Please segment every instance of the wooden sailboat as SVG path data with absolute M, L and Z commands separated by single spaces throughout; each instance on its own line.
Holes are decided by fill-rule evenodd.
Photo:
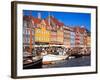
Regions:
M 41 68 L 42 66 L 42 58 L 38 56 L 35 56 L 35 59 L 32 55 L 33 44 L 32 40 L 33 36 L 32 38 L 33 35 L 32 34 L 32 29 L 31 16 L 30 17 L 30 25 L 29 23 L 30 27 L 29 31 L 30 33 L 30 39 L 29 48 L 29 52 L 27 52 L 31 55 L 24 58 L 27 58 L 26 59 L 27 60 L 23 62 L 23 69 L 28 69 Z M 25 59 L 24 59 L 24 60 L 25 60 Z

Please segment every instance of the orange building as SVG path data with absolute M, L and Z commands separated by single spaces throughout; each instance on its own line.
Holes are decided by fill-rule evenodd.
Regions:
M 76 27 L 74 28 L 75 34 L 75 47 L 80 47 L 80 27 Z
M 80 27 L 80 47 L 85 47 L 87 42 L 86 38 L 87 40 L 86 30 L 83 26 L 81 29 Z
M 58 44 L 62 45 L 61 44 L 63 45 L 63 26 L 64 24 L 58 20 L 53 16 L 48 16 L 46 19 L 48 22 L 50 26 L 50 42 L 51 44 L 60 45 Z
M 63 43 L 66 48 L 70 48 L 70 28 L 67 26 L 62 27 L 64 28 L 64 32 L 63 30 L 64 34 L 64 36 Z
M 74 28 L 75 34 L 75 46 L 78 47 L 86 47 L 87 45 L 87 33 L 85 28 L 83 27 L 76 27 Z

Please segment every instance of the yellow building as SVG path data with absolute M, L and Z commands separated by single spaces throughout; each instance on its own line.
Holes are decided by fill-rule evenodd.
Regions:
M 50 39 L 50 31 L 46 29 L 48 28 L 46 28 L 47 26 L 44 20 L 43 19 L 40 23 L 39 27 L 37 28 L 35 28 L 35 42 L 40 42 L 49 43 Z

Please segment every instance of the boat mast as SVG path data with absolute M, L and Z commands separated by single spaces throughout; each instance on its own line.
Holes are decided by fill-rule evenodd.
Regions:
M 30 43 L 29 48 L 30 48 L 29 52 L 32 53 L 32 23 L 31 19 L 32 21 L 31 15 L 32 17 L 32 11 L 30 11 L 30 23 L 29 21 L 30 25 L 30 30 L 29 28 L 30 32 Z
M 51 32 L 50 28 L 51 30 L 50 21 L 50 12 L 48 12 L 48 19 L 49 29 Z M 50 40 L 49 42 L 49 49 L 50 47 Z M 50 32 L 50 34 L 51 34 L 51 33 Z M 50 39 L 50 38 L 49 37 L 49 39 Z

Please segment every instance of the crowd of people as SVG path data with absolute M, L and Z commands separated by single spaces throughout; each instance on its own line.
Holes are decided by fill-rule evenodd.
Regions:
M 34 57 L 37 56 L 43 56 L 48 54 L 59 55 L 67 55 L 65 54 L 72 55 L 74 54 L 79 55 L 77 54 L 81 55 L 79 54 L 83 55 L 87 54 L 86 55 L 91 53 L 91 49 L 89 48 L 71 48 L 57 47 L 36 47 L 32 49 L 32 53 L 29 53 L 28 49 L 25 49 L 24 52 L 24 56 L 30 56 L 30 55 Z

